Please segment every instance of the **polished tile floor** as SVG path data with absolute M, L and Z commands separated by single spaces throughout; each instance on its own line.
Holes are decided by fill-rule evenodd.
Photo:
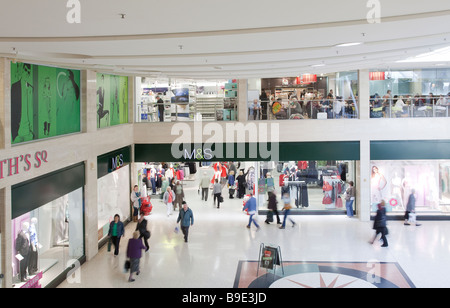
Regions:
M 152 234 L 149 251 L 141 258 L 141 273 L 133 283 L 128 282 L 128 275 L 123 272 L 127 242 L 135 228 L 135 223 L 130 223 L 126 228 L 126 236 L 121 241 L 119 257 L 114 257 L 104 246 L 93 259 L 82 265 L 79 283 L 65 281 L 59 286 L 63 288 L 106 287 L 128 288 L 133 287 L 178 288 L 220 288 L 247 287 L 256 277 L 255 271 L 261 244 L 280 246 L 286 269 L 293 265 L 311 266 L 348 267 L 370 270 L 373 264 L 381 264 L 380 271 L 384 277 L 391 277 L 391 282 L 400 280 L 407 283 L 389 286 L 409 287 L 450 287 L 450 267 L 448 263 L 450 256 L 450 222 L 440 221 L 424 221 L 420 227 L 403 225 L 401 221 L 390 221 L 388 225 L 390 232 L 388 237 L 389 247 L 385 248 L 377 241 L 372 246 L 369 242 L 373 236 L 372 223 L 344 216 L 291 216 L 297 224 L 293 229 L 289 223 L 284 231 L 279 229 L 276 224 L 266 225 L 264 215 L 257 218 L 261 227 L 258 231 L 254 226 L 247 230 L 248 216 L 242 212 L 242 200 L 237 199 L 229 200 L 227 196 L 220 209 L 214 208 L 211 197 L 205 203 L 197 193 L 198 181 L 185 181 L 186 200 L 194 213 L 195 223 L 190 229 L 189 243 L 184 243 L 182 234 L 174 232 L 178 211 L 167 218 L 165 205 L 159 200 L 153 199 L 154 210 L 149 219 L 149 229 Z M 273 284 L 263 285 L 275 287 L 322 286 L 374 287 L 363 280 L 352 284 L 349 277 L 329 276 L 332 271 L 322 270 L 320 276 L 315 270 L 308 273 L 290 272 Z M 250 276 L 246 284 L 238 284 L 245 275 Z M 291 280 L 297 283 L 286 284 Z

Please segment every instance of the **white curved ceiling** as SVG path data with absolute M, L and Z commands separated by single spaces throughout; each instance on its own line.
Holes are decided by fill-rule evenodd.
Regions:
M 69 24 L 65 18 L 70 9 L 65 6 L 69 0 L 1 0 L 0 21 L 0 55 L 19 60 L 126 74 L 195 78 L 251 78 L 295 76 L 304 73 L 322 73 L 369 68 L 390 68 L 434 65 L 429 63 L 397 63 L 397 61 L 445 47 L 450 46 L 450 1 L 436 0 L 421 1 L 353 0 L 290 1 L 244 0 L 215 1 L 209 0 L 184 1 L 178 0 L 161 1 L 73 0 L 79 1 L 81 24 Z M 380 23 L 372 23 L 368 21 L 378 4 L 380 9 Z M 350 47 L 336 47 L 337 44 L 360 41 L 361 45 Z M 450 60 L 438 64 L 450 65 Z M 120 14 L 125 14 L 124 20 Z

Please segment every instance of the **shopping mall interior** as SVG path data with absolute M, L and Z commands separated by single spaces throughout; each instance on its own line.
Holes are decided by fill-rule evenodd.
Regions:
M 240 290 L 250 288 L 414 288 L 449 287 L 450 217 L 450 3 L 441 0 L 417 1 L 356 0 L 307 2 L 299 1 L 229 1 L 220 8 L 211 1 L 166 1 L 158 3 L 136 0 L 131 5 L 115 0 L 44 0 L 30 2 L 3 0 L 0 16 L 0 288 L 225 288 Z

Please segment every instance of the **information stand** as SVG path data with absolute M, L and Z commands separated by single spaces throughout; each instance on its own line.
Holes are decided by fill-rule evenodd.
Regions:
M 284 274 L 284 270 L 282 258 L 281 253 L 281 248 L 278 246 L 275 247 L 274 245 L 267 246 L 263 243 L 260 244 L 260 249 L 258 261 L 257 277 L 259 273 L 259 267 L 264 268 L 267 270 L 272 270 L 275 277 L 276 267 L 281 265 L 283 276 Z

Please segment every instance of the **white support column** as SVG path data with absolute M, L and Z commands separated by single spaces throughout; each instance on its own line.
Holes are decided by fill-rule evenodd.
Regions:
M 237 108 L 238 116 L 237 118 L 239 122 L 247 122 L 247 116 L 248 110 L 247 112 L 248 94 L 248 83 L 247 79 L 239 79 L 238 82 L 238 106 Z
M 369 76 L 369 71 L 367 70 L 359 70 L 358 73 L 358 97 L 359 101 L 358 106 L 359 115 L 359 119 L 369 119 L 370 117 L 370 99 Z
M 11 204 L 11 187 L 9 186 L 0 190 L 0 219 L 1 233 L 0 244 L 1 242 L 0 251 L 0 274 L 3 274 L 3 279 L 0 279 L 1 281 L 0 288 L 12 288 L 13 274 L 11 263 L 12 265 L 12 256 L 11 249 L 12 245 Z
M 357 164 L 356 172 L 357 176 L 356 191 L 356 206 L 358 215 L 361 221 L 370 221 L 370 142 L 370 138 L 360 138 L 360 160 Z M 358 76 L 359 88 L 358 92 L 359 104 L 358 102 L 359 118 L 361 120 L 370 120 L 370 99 L 369 76 L 369 70 L 358 70 Z
M 98 212 L 97 173 L 97 157 L 95 153 L 91 153 L 85 163 L 85 187 L 84 191 L 85 205 L 85 254 L 88 261 L 94 257 L 98 252 Z M 97 132 L 97 97 L 96 72 L 88 70 L 86 71 L 82 71 L 82 83 L 85 88 L 83 95 L 82 115 L 83 131 L 88 134 Z
M 370 159 L 370 140 L 360 140 L 360 160 L 357 164 L 357 168 L 358 172 L 356 187 L 356 205 L 358 216 L 361 221 L 369 221 L 370 219 Z

